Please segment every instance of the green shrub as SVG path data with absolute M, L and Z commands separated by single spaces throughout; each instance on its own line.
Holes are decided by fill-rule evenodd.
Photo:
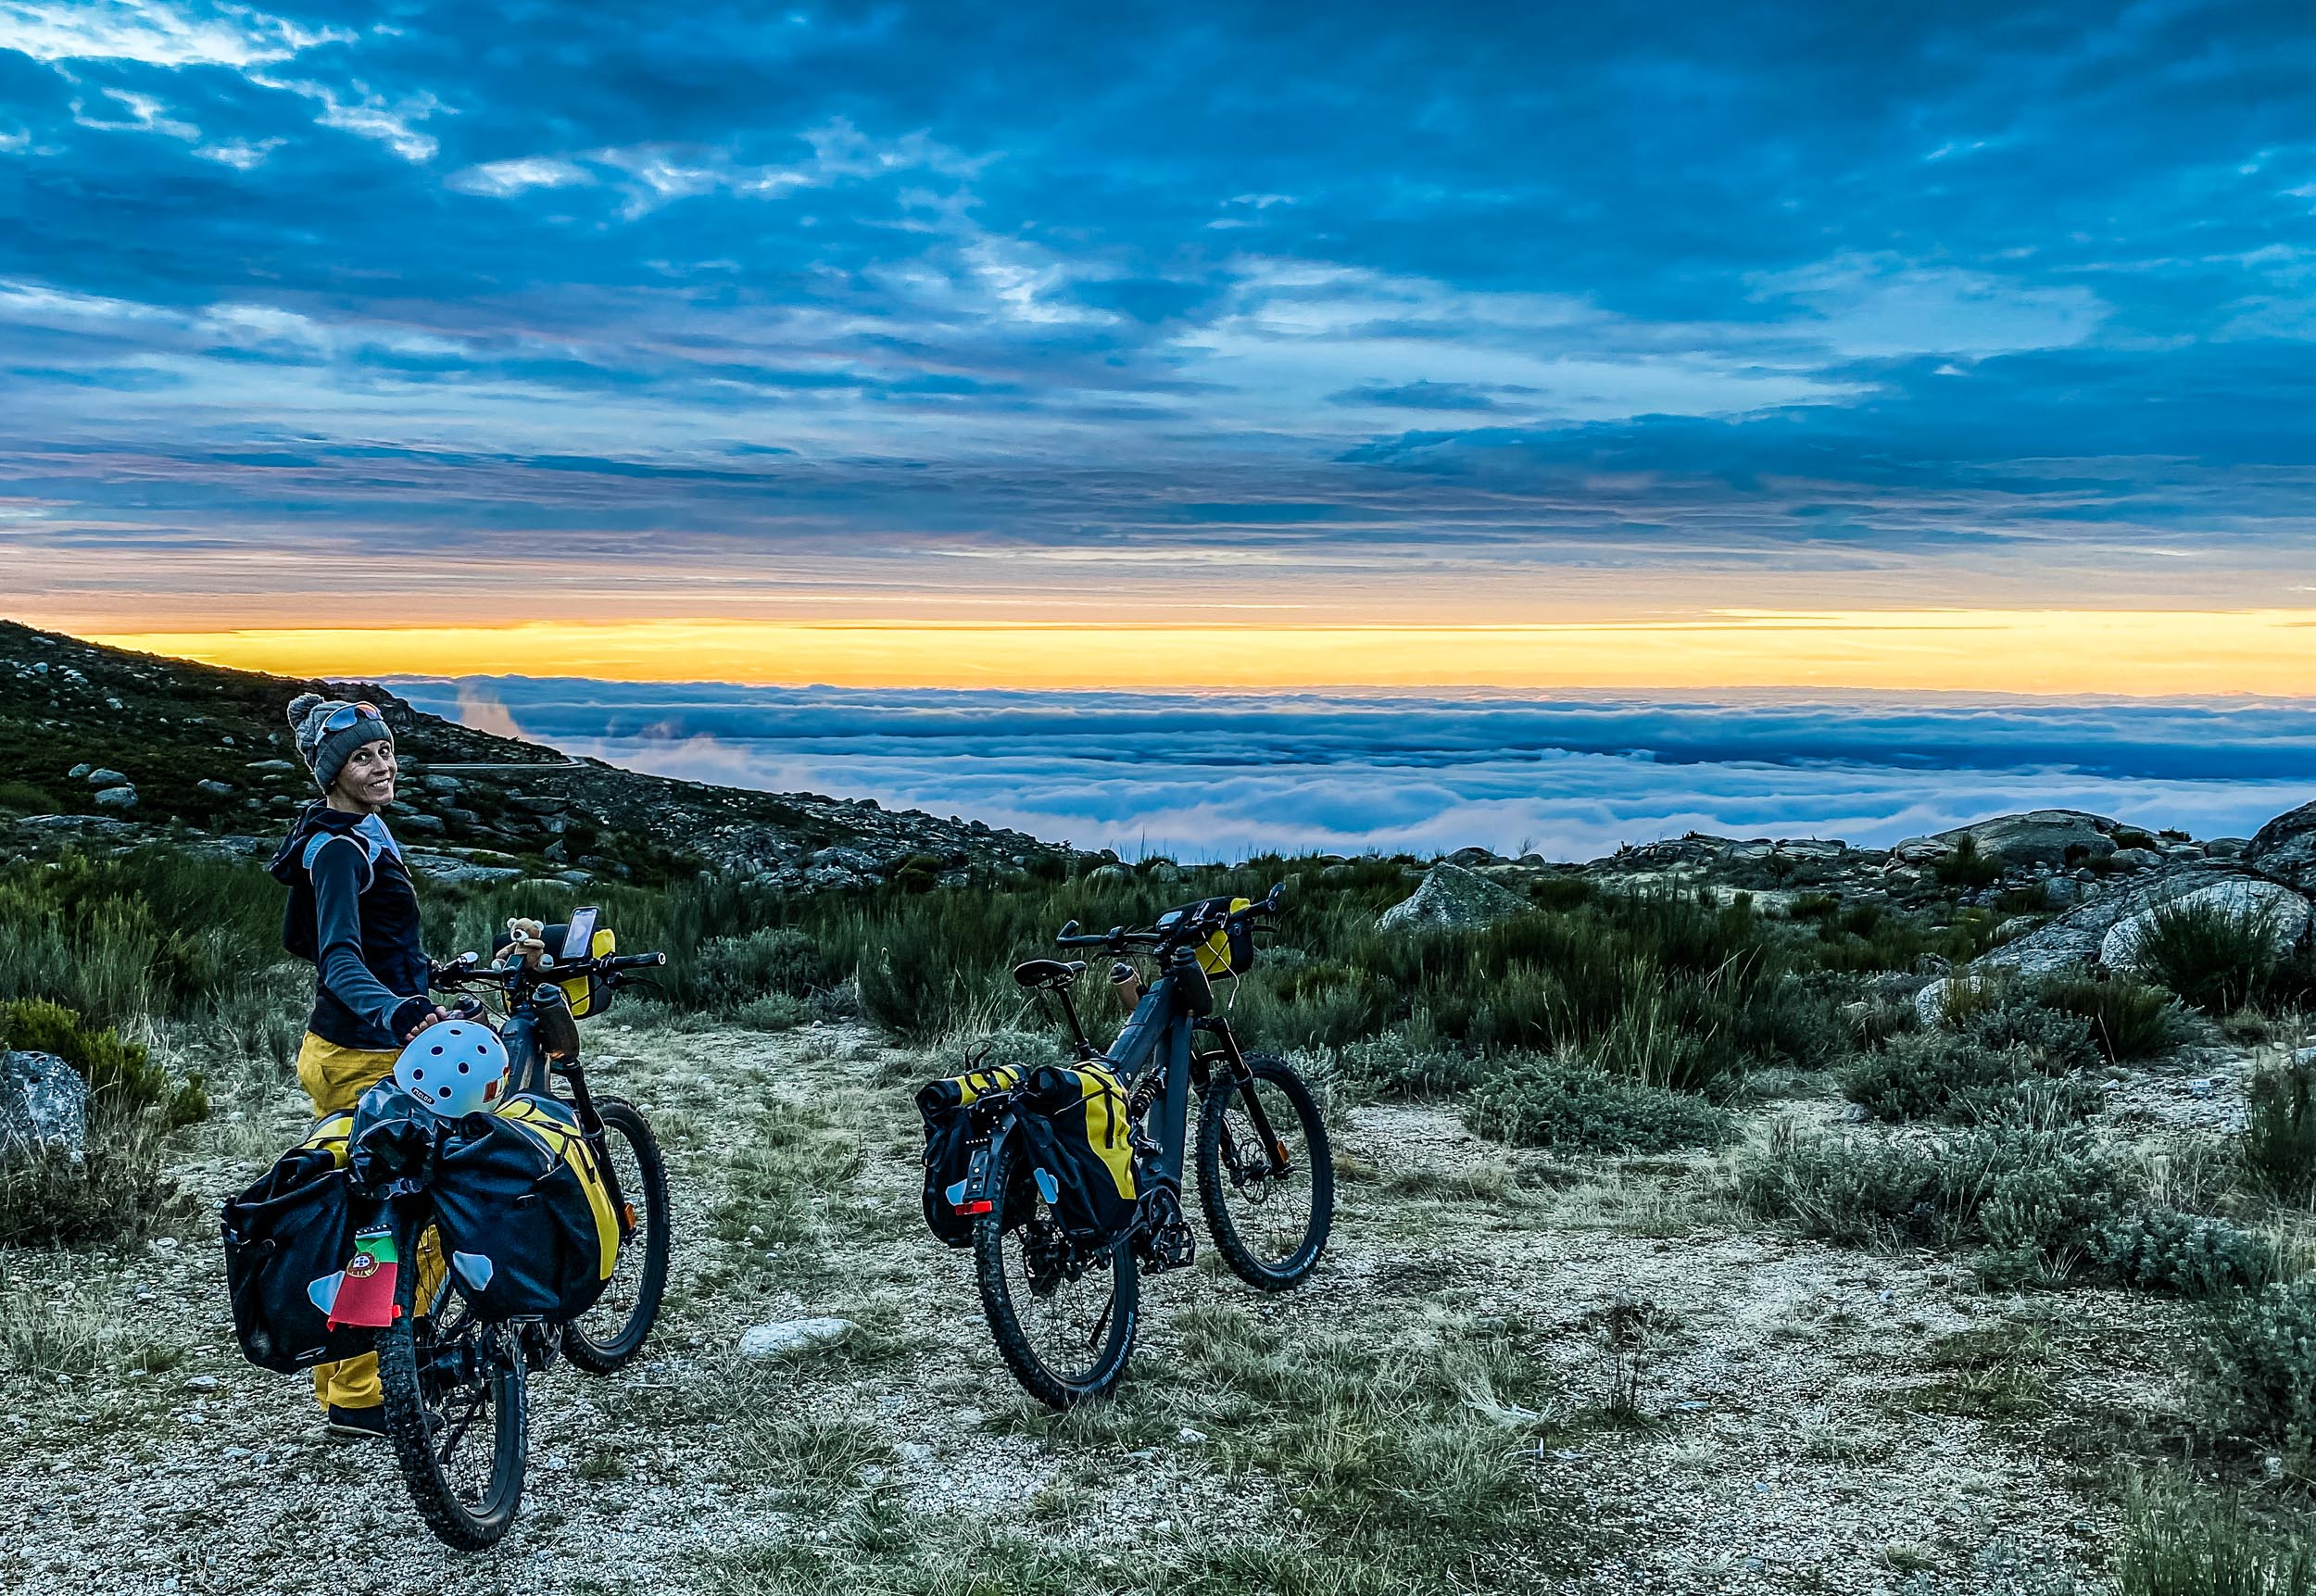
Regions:
M 0 1245 L 130 1246 L 189 1214 L 191 1204 L 168 1175 L 162 1150 L 166 1133 L 159 1115 L 91 1111 L 83 1155 L 77 1161 L 52 1148 L 15 1160 L 0 1170 Z
M 1741 1164 L 1736 1186 L 1740 1200 L 1761 1216 L 1790 1222 L 1804 1233 L 1845 1245 L 1908 1244 L 1944 1246 L 1957 1238 L 1956 1216 L 1944 1198 L 1946 1185 L 1936 1150 L 1904 1142 L 1798 1132 L 1789 1121 L 1777 1124 L 1763 1152 Z
M 2000 879 L 2004 868 L 1999 858 L 1981 855 L 1975 837 L 1966 836 L 1958 839 L 1954 851 L 1935 859 L 1932 864 L 1932 873 L 1940 884 L 1951 889 L 1977 889 L 1990 886 Z
M 813 1017 L 810 1001 L 783 992 L 772 992 L 739 1004 L 729 1012 L 734 1024 L 749 1028 L 767 1032 L 779 1032 L 795 1028 Z
M 206 1118 L 209 1105 L 199 1076 L 180 1083 L 150 1060 L 146 1048 L 122 1039 L 114 1029 L 88 1025 L 76 1012 L 36 999 L 0 1004 L 0 1047 L 53 1054 L 72 1067 L 88 1086 L 91 1114 L 108 1113 L 132 1118 L 155 1112 L 170 1130 Z
M 2103 1095 L 2097 1084 L 2082 1078 L 2044 1076 L 2037 1055 L 2023 1046 L 1995 1049 L 1969 1037 L 1933 1032 L 1895 1036 L 1878 1052 L 1865 1055 L 1842 1072 L 1840 1081 L 1844 1095 L 1880 1118 L 1891 1120 L 1933 1120 L 1960 1125 L 2021 1119 L 2045 1124 L 2083 1118 L 2099 1108 Z
M 2301 1205 L 2316 1198 L 2316 1100 L 2312 1100 L 2312 1088 L 2316 1088 L 2316 1062 L 2290 1061 L 2255 1072 L 2247 1085 L 2247 1114 L 2240 1149 L 2245 1170 L 2259 1186 L 2282 1200 Z
M 1331 1074 L 1344 1089 L 1361 1098 L 1426 1097 L 1466 1090 L 1476 1085 L 1488 1069 L 1486 1062 L 1474 1055 L 1439 1047 L 1419 1047 L 1404 1030 L 1395 1030 L 1369 1039 L 1351 1042 L 1335 1051 Z
M 2093 1225 L 2086 1239 L 2090 1258 L 2127 1287 L 2195 1298 L 2209 1298 L 2264 1286 L 2276 1274 L 2276 1251 L 2271 1243 L 2223 1220 L 2158 1210 L 2145 1214 L 2115 1215 Z
M 54 1003 L 25 999 L 0 1005 L 0 1047 L 55 1054 L 89 1085 L 84 1152 L 78 1160 L 50 1149 L 19 1158 L 0 1171 L 0 1245 L 44 1244 L 69 1246 L 132 1244 L 186 1211 L 186 1202 L 166 1173 L 163 1146 L 169 1131 L 205 1117 L 209 1107 L 198 1077 L 180 1084 L 150 1061 L 146 1050 Z
M 2187 1039 L 2191 1031 L 2183 1010 L 2170 992 L 2130 978 L 2096 979 L 2086 975 L 2060 977 L 2045 982 L 2034 994 L 2048 1008 L 2081 1018 L 2088 1024 L 2092 1040 L 2108 1061 L 2139 1059 L 2165 1052 Z
M 772 993 L 799 999 L 834 983 L 839 973 L 817 942 L 801 931 L 787 927 L 762 927 L 740 935 L 711 938 L 700 942 L 694 956 L 688 984 L 695 999 L 711 1007 L 734 1006 Z
M 2209 902 L 2188 902 L 2159 908 L 2152 916 L 2136 949 L 2135 963 L 2141 975 L 2174 992 L 2184 1002 L 2210 1013 L 2224 1014 L 2251 1003 L 2292 998 L 2304 991 L 2299 967 L 2277 950 L 2273 916 L 2251 908 L 2234 911 Z
M 2094 1065 L 2101 1061 L 2086 1020 L 2043 1005 L 2029 994 L 1996 990 L 1995 1001 L 1970 1009 L 1955 1020 L 1957 1036 L 1991 1049 L 2024 1049 L 2033 1057 L 2038 1073 L 2053 1074 Z
M 281 887 L 256 866 L 214 863 L 158 845 L 99 862 L 70 852 L 52 861 L 21 861 L 0 866 L 0 1000 L 32 998 L 59 1002 L 101 1024 L 116 1025 L 147 1016 L 193 1017 L 212 999 L 283 958 L 280 945 Z
M 1654 1087 L 1597 1068 L 1578 1056 L 1551 1057 L 1528 1053 L 1502 1058 L 1476 1089 L 1468 1118 L 1475 1130 L 1516 1144 L 1605 1152 L 1656 1152 L 1689 1147 L 1719 1148 L 1735 1137 L 1732 1117 L 1693 1094 Z
M 1981 1270 L 1997 1284 L 2060 1277 L 2079 1264 L 2092 1231 L 2135 1197 L 2125 1170 L 2082 1129 L 2051 1130 L 2002 1123 L 1906 1142 L 1795 1131 L 1788 1121 L 1777 1126 L 1766 1150 L 1739 1169 L 1738 1195 L 1755 1212 L 1794 1224 L 1805 1233 L 1852 1245 L 1899 1243 L 1942 1247 L 1983 1246 Z
M 2234 1497 L 2177 1491 L 2157 1495 L 2140 1487 L 2127 1498 L 2124 1531 L 2113 1568 L 2119 1596 L 2316 1596 L 2316 1548 L 2296 1535 L 2266 1527 L 2250 1517 Z
M 1983 1003 L 1964 1008 L 1957 1028 L 1893 1036 L 1879 1051 L 1863 1055 L 1841 1073 L 1844 1094 L 1884 1120 L 1934 1120 L 1968 1124 L 2004 1119 L 2045 1124 L 2083 1118 L 2099 1107 L 2103 1094 L 2096 1083 L 2070 1073 L 2097 1059 L 2085 1021 L 2005 992 Z
M 2316 1463 L 2316 1277 L 2271 1284 L 2263 1290 L 2222 1306 L 2208 1319 L 2201 1351 L 2203 1390 L 2209 1419 L 2220 1431 L 2282 1454 L 2290 1472 L 2306 1477 Z
M 931 1078 L 949 1077 L 974 1071 L 1013 1068 L 1026 1073 L 1044 1065 L 1064 1066 L 1069 1061 L 1068 1050 L 1059 1037 L 1051 1032 L 1000 1029 L 978 1035 L 955 1035 L 943 1038 L 932 1052 Z

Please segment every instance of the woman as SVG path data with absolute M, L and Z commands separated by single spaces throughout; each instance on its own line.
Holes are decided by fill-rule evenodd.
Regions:
M 396 770 L 393 735 L 377 708 L 308 693 L 292 699 L 287 713 L 297 748 L 322 796 L 300 814 L 269 868 L 291 891 L 284 922 L 284 945 L 317 967 L 317 992 L 297 1062 L 297 1074 L 318 1117 L 351 1111 L 367 1089 L 391 1074 L 399 1046 L 447 1014 L 427 999 L 429 964 L 420 946 L 420 913 L 415 886 L 381 812 L 394 801 Z M 331 1431 L 381 1437 L 384 1427 L 375 1356 L 318 1365 L 314 1383 Z M 423 1242 L 417 1258 L 422 1296 L 440 1264 Z

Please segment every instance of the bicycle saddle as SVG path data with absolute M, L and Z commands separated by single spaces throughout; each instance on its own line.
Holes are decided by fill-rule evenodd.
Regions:
M 1034 959 L 1016 965 L 1013 973 L 1017 984 L 1024 987 L 1039 990 L 1060 991 L 1068 988 L 1085 971 L 1087 966 L 1084 961 L 1061 961 L 1050 959 Z

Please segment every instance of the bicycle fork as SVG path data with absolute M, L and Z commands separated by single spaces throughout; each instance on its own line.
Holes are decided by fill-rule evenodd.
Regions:
M 1293 1162 L 1282 1137 L 1278 1136 L 1254 1087 L 1254 1077 L 1227 1023 L 1218 1019 L 1202 1022 L 1199 1028 L 1211 1032 L 1219 1041 L 1218 1052 L 1200 1055 L 1199 1062 L 1208 1067 L 1200 1083 L 1208 1092 L 1214 1089 L 1210 1070 L 1217 1056 L 1240 1097 L 1267 1161 L 1263 1178 L 1278 1179 L 1290 1172 Z M 1236 1168 L 1236 1141 L 1227 1117 L 1223 1125 L 1221 1153 L 1227 1167 Z

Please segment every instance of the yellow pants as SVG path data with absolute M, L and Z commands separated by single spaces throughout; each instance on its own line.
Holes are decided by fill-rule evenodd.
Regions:
M 316 1118 L 354 1110 L 364 1091 L 391 1074 L 396 1053 L 391 1050 L 368 1050 L 341 1047 L 308 1032 L 305 1037 L 296 1065 L 299 1083 L 308 1095 Z M 374 1353 L 316 1366 L 313 1371 L 316 1397 L 324 1406 L 349 1409 L 375 1407 L 384 1402 Z M 419 1240 L 415 1251 L 417 1300 L 422 1306 L 431 1301 L 445 1270 L 437 1233 L 430 1226 Z

